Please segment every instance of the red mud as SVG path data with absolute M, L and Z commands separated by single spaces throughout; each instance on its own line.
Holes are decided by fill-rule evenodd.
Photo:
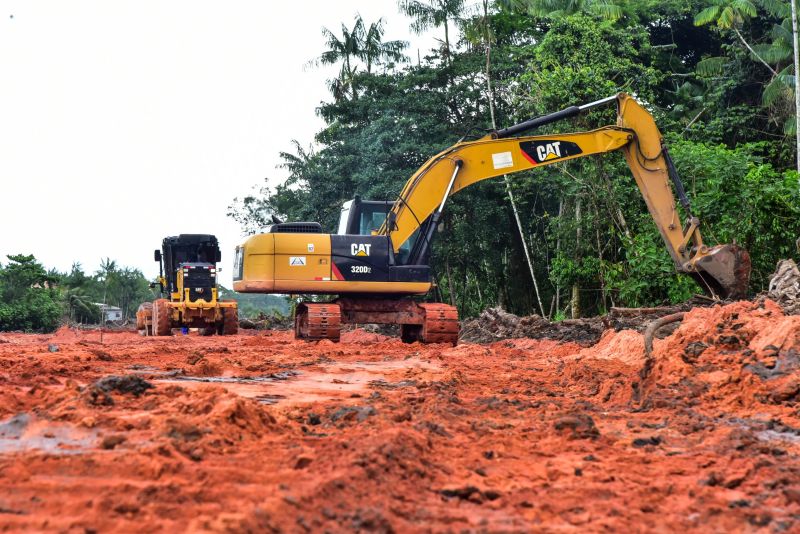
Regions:
M 593 348 L 549 340 L 515 339 L 487 345 L 421 346 L 358 330 L 344 333 L 340 344 L 295 342 L 289 332 L 247 332 L 231 338 L 190 336 L 142 338 L 132 333 L 99 333 L 62 330 L 52 336 L 0 334 L 0 527 L 19 530 L 106 531 L 461 532 L 465 531 L 542 532 L 646 531 L 735 532 L 800 532 L 800 317 L 786 317 L 769 300 L 762 309 L 749 302 L 689 311 L 675 334 L 655 342 L 653 358 L 646 367 L 641 334 L 631 331 L 607 332 Z M 106 376 L 134 374 L 153 384 L 153 389 L 113 389 L 94 382 Z

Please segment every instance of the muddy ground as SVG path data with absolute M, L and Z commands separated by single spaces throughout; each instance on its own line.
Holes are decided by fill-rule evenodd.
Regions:
M 593 347 L 552 340 L 516 339 L 485 345 L 464 343 L 456 347 L 411 345 L 361 330 L 344 333 L 341 344 L 295 342 L 289 332 L 246 331 L 232 338 L 189 336 L 156 339 L 123 333 L 76 332 L 64 329 L 52 336 L 0 334 L 0 526 L 9 530 L 89 532 L 131 531 L 372 532 L 676 532 L 799 532 L 800 520 L 800 317 L 785 317 L 778 306 L 769 301 L 760 305 L 747 302 L 691 310 L 675 333 L 656 343 L 647 374 L 640 332 L 608 330 Z

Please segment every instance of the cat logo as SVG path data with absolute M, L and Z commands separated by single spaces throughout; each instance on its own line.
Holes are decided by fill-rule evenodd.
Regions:
M 548 143 L 545 145 L 540 145 L 536 147 L 537 154 L 539 161 L 544 161 L 550 159 L 561 158 L 560 146 L 561 142 L 554 142 L 552 143 Z
M 520 143 L 522 154 L 531 164 L 535 165 L 580 154 L 584 151 L 575 143 L 569 141 L 547 140 L 540 141 L 529 141 Z
M 351 256 L 369 256 L 370 252 L 371 244 L 363 244 L 351 243 Z
M 289 259 L 289 265 L 292 266 L 306 266 L 306 257 L 298 256 L 291 256 Z

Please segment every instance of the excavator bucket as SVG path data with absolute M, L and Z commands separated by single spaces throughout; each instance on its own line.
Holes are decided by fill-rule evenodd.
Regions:
M 749 253 L 744 249 L 736 245 L 727 244 L 713 247 L 694 262 L 695 271 L 691 273 L 701 286 L 708 290 L 714 295 L 727 299 L 746 299 L 751 269 L 751 262 Z

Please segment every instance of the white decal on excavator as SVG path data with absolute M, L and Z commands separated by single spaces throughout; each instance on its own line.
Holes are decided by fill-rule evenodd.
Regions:
M 292 266 L 306 266 L 306 257 L 294 256 L 290 256 L 289 261 L 289 265 Z
M 537 154 L 539 161 L 544 161 L 550 159 L 561 158 L 560 142 L 552 142 L 545 145 L 540 145 L 536 147 Z
M 496 169 L 508 168 L 513 167 L 513 160 L 511 152 L 504 152 L 492 154 L 493 167 Z
M 351 243 L 351 256 L 369 256 L 370 252 L 371 244 L 365 244 Z

